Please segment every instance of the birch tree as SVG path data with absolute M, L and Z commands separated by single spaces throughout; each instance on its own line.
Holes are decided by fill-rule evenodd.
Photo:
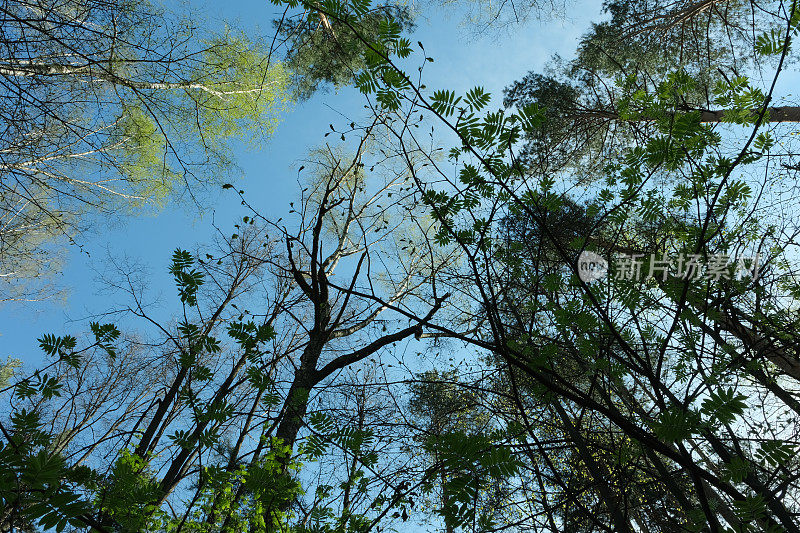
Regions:
M 41 297 L 34 285 L 28 293 L 21 289 L 29 282 L 58 267 L 48 246 L 55 240 L 75 243 L 80 232 L 104 217 L 153 209 L 180 195 L 197 203 L 204 195 L 201 185 L 219 179 L 231 164 L 226 141 L 245 133 L 250 139 L 268 138 L 286 106 L 288 77 L 281 62 L 272 59 L 267 45 L 233 30 L 212 33 L 189 18 L 176 15 L 148 2 L 76 2 L 68 0 L 4 1 L 0 7 L 0 81 L 0 115 L 4 124 L 0 138 L 0 275 L 4 284 L 2 300 Z

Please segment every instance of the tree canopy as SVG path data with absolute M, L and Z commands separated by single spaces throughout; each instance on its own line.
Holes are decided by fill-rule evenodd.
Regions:
M 25 293 L 26 284 L 56 269 L 52 240 L 73 243 L 93 220 L 120 212 L 134 213 L 163 205 L 175 193 L 203 198 L 202 184 L 219 183 L 231 161 L 229 141 L 236 137 L 267 138 L 287 108 L 289 75 L 283 63 L 271 57 L 267 44 L 235 31 L 208 32 L 192 21 L 148 2 L 5 1 L 2 7 L 0 112 L 4 125 L 0 139 L 2 174 L 0 181 L 0 274 L 5 285 L 0 299 L 37 298 L 39 286 Z
M 144 82 L 110 44 L 104 60 L 69 66 L 70 76 L 173 105 L 139 115 L 156 126 L 141 139 L 170 139 L 157 128 L 159 113 L 173 121 L 187 101 L 232 102 L 233 110 L 202 107 L 212 115 L 196 125 L 226 137 L 243 124 L 255 125 L 285 90 L 304 100 L 326 85 L 354 85 L 364 96 L 366 118 L 352 121 L 330 141 L 311 150 L 299 172 L 299 192 L 283 218 L 266 214 L 244 190 L 225 184 L 247 214 L 215 243 L 175 251 L 168 270 L 175 287 L 170 320 L 146 303 L 147 282 L 124 270 L 116 286 L 126 289 L 113 314 L 141 322 L 140 332 L 97 320 L 70 335 L 46 333 L 38 339 L 47 364 L 30 372 L 9 359 L 0 372 L 0 392 L 7 401 L 0 423 L 0 530 L 352 532 L 395 530 L 582 532 L 800 532 L 798 299 L 797 256 L 797 101 L 780 92 L 795 63 L 794 38 L 800 29 L 798 2 L 608 2 L 569 60 L 554 58 L 546 72 L 531 72 L 509 85 L 499 103 L 479 85 L 465 92 L 426 85 L 425 66 L 435 59 L 411 40 L 409 11 L 359 0 L 274 2 L 286 12 L 273 31 L 287 45 L 260 72 L 288 81 L 255 116 L 242 110 L 251 93 L 227 77 Z M 243 66 L 224 60 L 237 39 L 199 61 L 230 74 Z M 33 83 L 45 74 L 19 60 L 20 79 Z M 106 148 L 103 154 L 118 163 L 133 152 Z M 200 153 L 216 154 L 213 133 Z

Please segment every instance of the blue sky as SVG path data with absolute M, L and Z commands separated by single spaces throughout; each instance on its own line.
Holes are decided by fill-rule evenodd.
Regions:
M 28 368 L 41 362 L 36 339 L 44 333 L 75 334 L 87 331 L 89 320 L 120 305 L 120 297 L 110 293 L 98 277 L 109 269 L 106 257 L 127 258 L 145 268 L 151 276 L 149 284 L 152 293 L 164 292 L 163 301 L 172 304 L 174 296 L 170 276 L 165 272 L 174 248 L 192 249 L 212 239 L 215 225 L 227 234 L 245 213 L 231 191 L 220 191 L 220 196 L 211 207 L 202 212 L 178 205 L 170 206 L 157 215 L 131 218 L 109 227 L 97 226 L 94 234 L 81 240 L 83 251 L 72 248 L 60 282 L 70 290 L 65 303 L 13 304 L 0 308 L 0 360 L 10 356 L 22 360 Z M 500 106 L 502 88 L 531 70 L 541 68 L 554 52 L 569 57 L 590 20 L 597 20 L 601 10 L 600 1 L 593 0 L 574 5 L 563 17 L 540 22 L 534 20 L 505 32 L 476 36 L 462 24 L 463 13 L 452 8 L 424 6 L 411 42 L 422 41 L 427 55 L 434 57 L 435 62 L 426 66 L 426 84 L 431 94 L 435 88 L 449 88 L 460 92 L 478 84 L 495 95 L 494 105 Z M 356 90 L 346 89 L 338 92 L 318 93 L 309 101 L 296 105 L 284 116 L 271 141 L 258 150 L 237 148 L 234 157 L 244 173 L 237 186 L 244 188 L 250 201 L 264 214 L 276 218 L 285 216 L 297 193 L 296 169 L 310 149 L 331 139 L 322 137 L 331 124 L 345 125 L 363 113 L 363 99 Z M 215 24 L 230 21 L 249 30 L 269 32 L 276 8 L 267 1 L 241 0 L 225 3 L 195 0 L 188 5 L 200 10 Z M 166 0 L 167 7 L 178 9 L 185 4 Z

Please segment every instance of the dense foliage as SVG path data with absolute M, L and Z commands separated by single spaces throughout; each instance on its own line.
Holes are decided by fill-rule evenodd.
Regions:
M 314 149 L 290 225 L 261 214 L 254 199 L 226 184 L 247 211 L 235 233 L 193 253 L 177 249 L 169 267 L 177 289 L 175 320 L 158 320 L 144 301 L 144 288 L 131 273 L 119 284 L 128 290 L 126 315 L 142 319 L 142 332 L 121 332 L 114 324 L 90 323 L 88 335 L 43 335 L 38 342 L 51 363 L 27 376 L 9 363 L 1 372 L 7 407 L 0 425 L 0 529 L 116 531 L 365 531 L 395 530 L 591 532 L 598 531 L 800 531 L 798 298 L 800 283 L 792 267 L 797 255 L 796 130 L 800 109 L 779 89 L 795 63 L 793 40 L 800 29 L 798 2 L 607 2 L 605 21 L 592 25 L 571 61 L 554 58 L 548 73 L 531 72 L 509 86 L 499 110 L 480 86 L 463 93 L 424 85 L 428 57 L 421 43 L 411 45 L 409 11 L 362 0 L 330 0 L 323 3 L 273 0 L 287 12 L 276 25 L 298 97 L 307 98 L 323 84 L 353 84 L 365 97 L 369 117 L 341 134 L 342 144 Z M 430 129 L 420 124 L 457 142 L 433 147 Z M 448 355 L 462 363 L 443 368 Z

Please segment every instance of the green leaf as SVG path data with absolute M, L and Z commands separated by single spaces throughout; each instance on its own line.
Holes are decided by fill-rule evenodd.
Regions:
M 700 426 L 700 420 L 699 416 L 696 412 L 684 410 L 680 408 L 675 407 L 667 411 L 662 412 L 657 419 L 652 425 L 653 430 L 657 437 L 667 442 L 678 442 L 686 439 L 699 430 Z
M 708 397 L 702 402 L 701 412 L 710 416 L 717 421 L 723 424 L 728 424 L 734 421 L 736 417 L 742 414 L 745 410 L 747 406 L 745 402 L 747 399 L 746 395 L 736 393 L 734 389 L 721 389 L 715 392 L 711 392 Z
M 488 105 L 491 98 L 490 94 L 486 93 L 482 87 L 474 87 L 466 93 L 465 99 L 473 111 L 479 111 Z
M 784 31 L 773 29 L 768 32 L 764 32 L 757 37 L 755 47 L 757 52 L 762 55 L 778 55 L 783 53 L 784 45 L 786 42 Z
M 797 451 L 795 446 L 779 440 L 766 440 L 761 443 L 759 448 L 756 452 L 756 456 L 760 458 L 764 462 L 774 467 L 786 464 L 795 456 Z
M 749 467 L 747 461 L 739 457 L 732 457 L 730 462 L 726 463 L 724 465 L 727 476 L 733 483 L 741 483 L 746 477 L 749 471 Z
M 192 306 L 197 304 L 196 295 L 199 288 L 204 283 L 204 273 L 191 268 L 195 262 L 194 257 L 188 252 L 179 249 L 174 252 L 169 270 L 173 276 L 179 291 L 179 295 L 182 302 Z
M 456 98 L 455 93 L 449 90 L 440 90 L 435 92 L 431 99 L 431 108 L 436 112 L 446 117 L 451 116 L 455 111 L 455 106 L 459 103 L 461 99 L 460 97 Z
M 47 334 L 38 339 L 39 345 L 40 347 L 47 355 L 52 356 L 60 355 L 65 350 L 71 350 L 75 348 L 77 342 L 75 338 L 71 336 L 58 337 L 52 334 Z

